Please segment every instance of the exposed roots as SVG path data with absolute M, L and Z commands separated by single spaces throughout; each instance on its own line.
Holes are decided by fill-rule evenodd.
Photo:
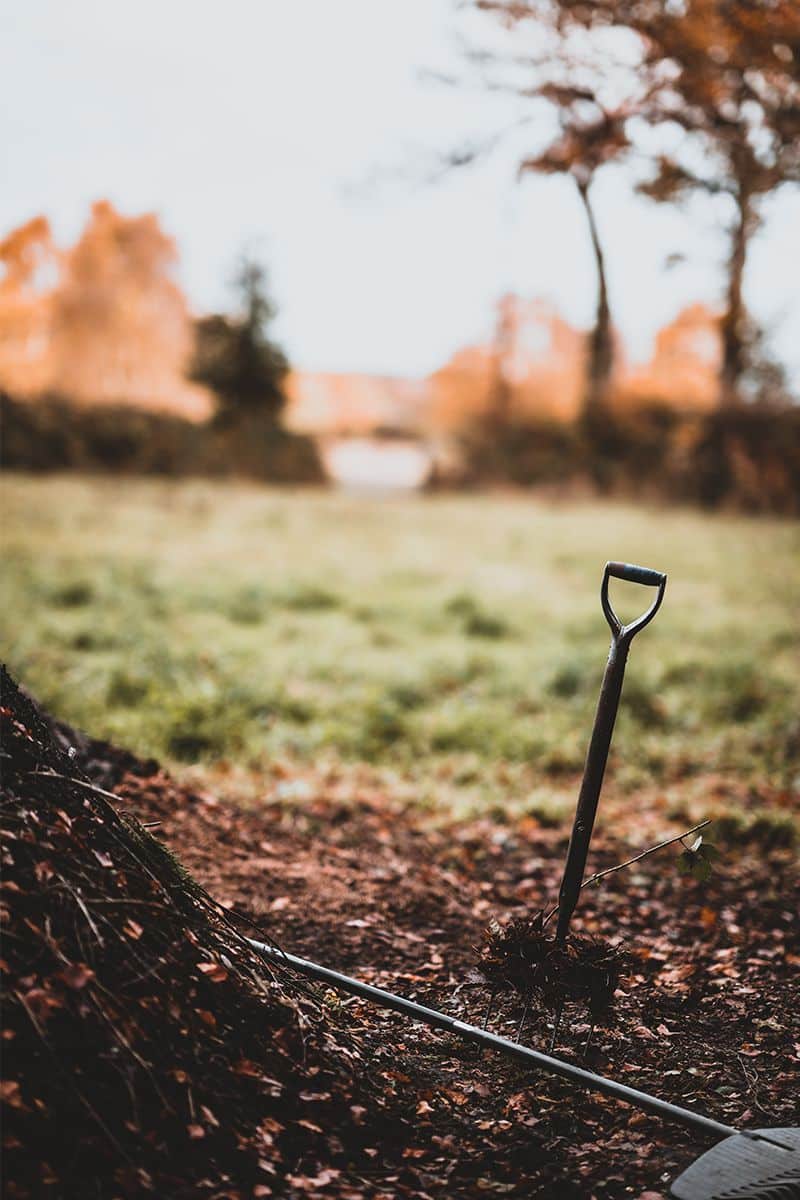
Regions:
M 571 934 L 563 944 L 546 932 L 543 913 L 539 912 L 532 918 L 517 918 L 504 925 L 492 921 L 479 950 L 478 969 L 493 990 L 515 992 L 528 1004 L 536 997 L 548 1007 L 560 1010 L 567 1000 L 585 1003 L 594 1022 L 609 1012 L 625 961 L 624 952 L 606 942 L 586 935 Z

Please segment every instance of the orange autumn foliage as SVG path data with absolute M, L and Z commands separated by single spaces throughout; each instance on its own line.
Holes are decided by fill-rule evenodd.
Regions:
M 494 343 L 467 347 L 457 352 L 446 365 L 430 377 L 430 426 L 439 433 L 457 429 L 495 413 L 515 423 L 540 420 L 575 421 L 581 409 L 586 358 L 586 337 L 542 303 L 505 297 L 502 302 L 502 335 Z M 652 357 L 645 365 L 627 366 L 619 358 L 611 395 L 614 408 L 629 409 L 656 402 L 682 411 L 711 412 L 717 407 L 721 344 L 719 316 L 701 303 L 687 307 L 657 334 Z M 513 301 L 513 318 L 509 320 L 509 304 Z
M 502 417 L 518 421 L 532 418 L 570 421 L 576 417 L 580 407 L 585 365 L 585 337 L 540 300 L 527 301 L 515 296 L 504 296 L 498 306 L 498 326 L 494 342 L 465 348 L 457 352 L 446 365 L 430 377 L 430 425 L 438 432 L 445 432 L 488 416 L 502 407 Z
M 291 428 L 319 434 L 368 434 L 385 427 L 438 436 L 456 432 L 492 416 L 517 424 L 542 420 L 571 423 L 581 410 L 586 359 L 586 335 L 566 322 L 544 302 L 507 296 L 500 301 L 498 327 L 494 340 L 463 347 L 427 379 L 418 381 L 354 373 L 292 372 L 288 380 L 288 422 Z M 721 347 L 718 316 L 701 303 L 687 307 L 657 334 L 652 358 L 645 365 L 625 366 L 620 352 L 611 399 L 616 408 L 627 409 L 657 402 L 685 411 L 712 412 L 718 404 L 717 377 Z
M 12 232 L 0 245 L 0 386 L 13 394 L 30 398 L 46 393 L 59 394 L 81 405 L 134 405 L 141 408 L 171 411 L 195 419 L 206 417 L 212 405 L 204 390 L 187 382 L 184 375 L 192 347 L 192 325 L 185 297 L 171 275 L 178 257 L 174 241 L 163 232 L 155 214 L 127 218 L 106 201 L 94 203 L 89 220 L 75 245 L 66 251 L 55 247 L 47 220 L 41 216 Z
M 172 276 L 178 252 L 153 214 L 127 218 L 106 201 L 95 203 L 85 228 L 72 248 L 58 248 L 46 217 L 35 217 L 0 241 L 0 388 L 19 398 L 58 395 L 82 405 L 129 405 L 202 419 L 212 410 L 208 393 L 184 379 L 192 344 L 192 323 L 185 297 Z M 360 374 L 293 371 L 287 381 L 289 427 L 315 433 L 367 434 L 386 427 L 437 436 L 454 432 L 491 415 L 517 423 L 542 420 L 573 421 L 581 409 L 586 367 L 586 337 L 542 301 L 508 295 L 499 300 L 494 338 L 458 350 L 444 366 L 422 381 Z M 719 318 L 703 305 L 692 305 L 658 334 L 652 359 L 646 366 L 624 367 L 619 354 L 613 399 L 623 409 L 653 401 L 696 411 L 710 411 L 716 406 L 720 345 Z
M 619 407 L 635 406 L 644 400 L 663 403 L 684 410 L 711 412 L 718 406 L 718 379 L 722 350 L 719 316 L 702 304 L 694 304 L 682 310 L 672 322 L 660 330 L 656 338 L 653 356 L 647 365 L 626 372 L 615 395 Z
M 39 216 L 12 231 L 0 244 L 0 266 L 3 272 L 0 278 L 0 386 L 20 395 L 34 394 L 45 389 L 50 380 L 49 345 L 52 317 L 52 289 L 47 287 L 61 266 L 47 219 Z

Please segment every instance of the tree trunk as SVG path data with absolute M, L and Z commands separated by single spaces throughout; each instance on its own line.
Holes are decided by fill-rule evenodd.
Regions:
M 489 406 L 490 419 L 499 429 L 507 427 L 510 421 L 512 405 L 512 383 L 509 372 L 510 361 L 516 347 L 517 326 L 516 307 L 516 298 L 510 294 L 502 297 L 498 303 L 494 338 L 492 371 L 490 387 Z
M 597 273 L 597 300 L 594 326 L 589 337 L 589 353 L 587 366 L 583 413 L 584 418 L 590 418 L 606 409 L 612 374 L 614 352 L 604 255 L 600 241 L 594 213 L 589 196 L 589 182 L 584 183 L 576 180 L 576 186 L 586 214 L 594 254 Z
M 726 310 L 721 325 L 722 351 L 719 379 L 719 399 L 721 407 L 733 407 L 740 399 L 740 382 L 747 364 L 747 315 L 743 300 L 742 287 L 748 240 L 754 226 L 754 216 L 750 194 L 745 190 L 740 190 L 737 199 L 737 220 L 733 233 L 728 265 L 728 281 Z

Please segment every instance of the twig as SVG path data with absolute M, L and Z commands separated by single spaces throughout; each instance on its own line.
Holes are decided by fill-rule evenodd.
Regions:
M 651 854 L 672 844 L 682 840 L 686 837 L 706 827 L 711 823 L 710 819 L 706 819 L 693 827 L 676 836 L 666 839 L 655 845 L 648 848 L 628 860 L 587 877 L 581 884 L 581 890 L 598 882 L 602 879 L 627 867 L 643 859 Z M 546 915 L 543 922 L 545 925 L 558 911 L 559 905 L 555 905 Z
M 104 940 L 86 905 L 83 900 L 78 889 L 73 887 L 61 876 L 59 876 L 60 881 L 73 897 L 84 916 L 95 937 L 101 948 L 104 947 Z
M 530 996 L 528 996 L 525 1001 L 523 1010 L 517 1032 L 516 1041 L 520 1042 L 525 1022 L 528 1014 L 530 1003 Z
M 121 845 L 123 849 L 152 880 L 173 908 L 177 908 L 174 897 L 164 883 L 147 864 L 135 852 L 129 840 L 125 841 L 121 839 L 117 830 L 120 827 L 124 828 L 119 812 L 110 801 L 119 802 L 119 797 L 105 790 L 85 781 L 51 771 L 36 771 L 27 772 L 29 775 L 41 778 L 62 781 L 90 792 L 100 798 L 101 806 L 107 810 L 111 820 L 107 831 Z M 197 896 L 203 890 L 197 886 Z M 198 898 L 193 894 L 192 899 Z
M 557 1008 L 554 1020 L 553 1030 L 548 1052 L 551 1056 L 556 1048 L 558 1035 L 565 1003 L 563 996 L 557 1003 Z
M 55 779 L 69 783 L 75 786 L 91 792 L 117 804 L 118 804 L 121 798 L 114 794 L 86 781 L 54 772 L 55 771 L 45 771 L 35 770 L 27 773 L 32 776 Z
M 604 870 L 589 877 L 581 884 L 581 888 L 585 888 L 603 878 L 635 863 L 649 855 L 692 834 L 704 828 L 710 824 L 710 819 L 706 819 L 680 835 L 667 839 L 649 848 L 630 859 L 613 867 Z

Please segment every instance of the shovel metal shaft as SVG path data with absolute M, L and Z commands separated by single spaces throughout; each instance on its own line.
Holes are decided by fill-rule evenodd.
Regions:
M 559 894 L 557 940 L 565 941 L 580 892 L 619 703 L 630 645 L 635 634 L 651 621 L 661 604 L 666 584 L 666 575 L 648 568 L 619 562 L 608 562 L 605 568 L 601 589 L 601 605 L 611 631 L 611 644 L 600 693 Z M 609 581 L 611 577 L 659 589 L 656 598 L 646 612 L 634 622 L 624 626 L 614 611 L 609 598 Z

